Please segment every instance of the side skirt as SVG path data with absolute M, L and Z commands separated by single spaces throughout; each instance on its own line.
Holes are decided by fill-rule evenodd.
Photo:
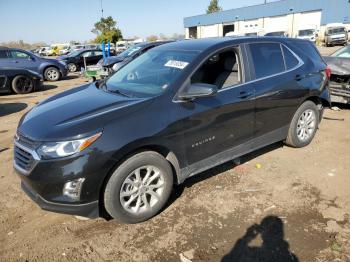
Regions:
M 181 169 L 179 175 L 179 183 L 182 183 L 188 178 L 203 172 L 214 167 L 222 164 L 229 161 L 241 156 L 249 153 L 266 146 L 286 139 L 288 132 L 289 126 L 285 126 L 275 130 L 237 146 L 225 151 L 219 153 L 215 155 L 202 160 Z

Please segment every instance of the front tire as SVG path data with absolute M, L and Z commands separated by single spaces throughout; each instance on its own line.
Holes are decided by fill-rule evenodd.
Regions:
M 158 213 L 165 205 L 171 193 L 173 185 L 173 180 L 172 169 L 168 161 L 161 155 L 153 151 L 145 151 L 132 156 L 122 163 L 114 172 L 107 183 L 104 193 L 104 203 L 106 211 L 114 218 L 125 223 L 138 223 L 149 219 Z
M 59 70 L 55 67 L 49 67 L 45 70 L 44 75 L 45 79 L 48 81 L 57 81 L 59 80 L 61 76 Z
M 27 76 L 23 75 L 19 75 L 15 77 L 12 82 L 12 88 L 15 93 L 20 94 L 26 94 L 32 92 L 34 89 L 34 84 L 33 79 Z
M 311 143 L 316 133 L 318 126 L 320 117 L 319 115 L 320 111 L 316 104 L 311 101 L 306 101 L 299 107 L 294 116 L 291 122 L 286 141 L 286 144 L 293 147 L 298 148 L 304 147 Z
M 76 72 L 77 70 L 77 65 L 74 63 L 70 63 L 67 65 L 69 72 Z

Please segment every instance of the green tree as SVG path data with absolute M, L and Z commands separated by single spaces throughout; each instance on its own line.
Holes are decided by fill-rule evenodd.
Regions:
M 149 42 L 154 42 L 158 40 L 158 36 L 154 35 L 151 35 L 149 36 L 145 39 Z
M 97 36 L 94 41 L 97 43 L 101 43 L 103 41 L 108 42 L 106 41 L 116 42 L 122 39 L 122 33 L 120 29 L 116 27 L 117 23 L 111 16 L 109 16 L 105 18 L 101 18 L 100 21 L 99 21 L 94 24 L 94 29 L 93 27 L 92 32 L 96 34 Z
M 218 12 L 223 10 L 222 7 L 219 6 L 218 0 L 211 0 L 209 5 L 206 11 L 207 13 L 208 14 Z

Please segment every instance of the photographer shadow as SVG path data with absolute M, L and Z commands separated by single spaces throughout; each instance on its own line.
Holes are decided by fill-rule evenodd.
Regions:
M 289 244 L 284 238 L 283 222 L 279 217 L 273 216 L 267 216 L 261 221 L 260 225 L 255 224 L 248 228 L 245 235 L 237 241 L 231 251 L 222 258 L 222 262 L 252 262 L 254 261 L 265 262 L 269 261 L 274 262 L 295 262 L 299 261 L 296 255 L 289 250 Z M 249 246 L 249 244 L 260 234 L 262 241 L 261 246 Z

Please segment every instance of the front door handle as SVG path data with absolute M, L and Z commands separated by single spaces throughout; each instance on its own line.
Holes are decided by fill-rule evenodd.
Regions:
M 238 97 L 238 98 L 243 99 L 245 99 L 253 95 L 253 92 L 249 92 L 244 91 L 240 92 L 239 96 Z
M 295 76 L 295 80 L 298 81 L 302 80 L 303 78 L 303 76 L 298 74 L 298 75 Z

